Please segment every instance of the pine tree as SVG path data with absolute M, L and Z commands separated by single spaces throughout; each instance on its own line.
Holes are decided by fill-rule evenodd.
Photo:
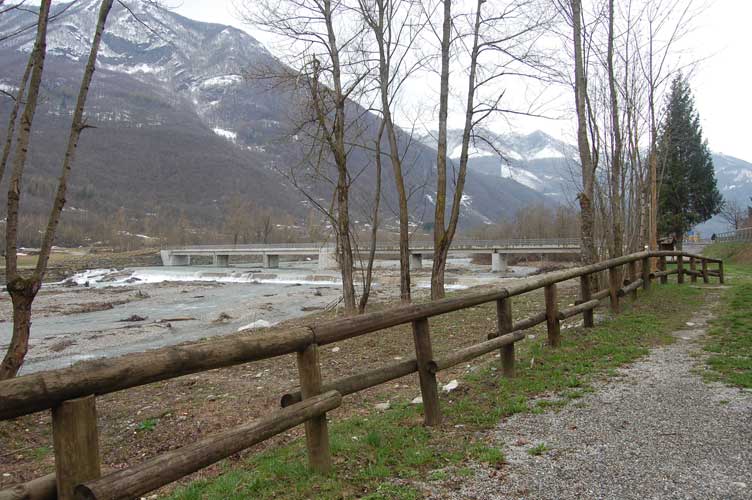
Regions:
M 672 81 L 665 117 L 661 126 L 657 151 L 661 169 L 659 200 L 659 229 L 662 234 L 672 234 L 677 238 L 680 248 L 684 236 L 692 227 L 709 219 L 721 211 L 723 200 L 717 188 L 714 168 L 710 151 L 702 135 L 699 115 L 694 106 L 694 101 L 688 82 L 680 73 Z

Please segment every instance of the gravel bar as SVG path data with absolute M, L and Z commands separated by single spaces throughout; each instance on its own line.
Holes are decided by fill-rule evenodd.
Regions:
M 596 385 L 595 391 L 560 409 L 541 414 L 517 414 L 503 421 L 490 437 L 504 452 L 508 462 L 499 471 L 478 465 L 474 466 L 475 476 L 442 484 L 424 484 L 433 498 L 526 499 L 752 499 L 752 391 L 727 387 L 718 383 L 706 383 L 698 372 L 704 369 L 702 348 L 699 342 L 705 334 L 709 314 L 706 309 L 688 321 L 686 329 L 673 333 L 678 340 L 672 345 L 655 349 L 646 358 L 618 371 L 618 376 Z M 547 450 L 538 456 L 531 455 L 530 449 L 544 443 Z

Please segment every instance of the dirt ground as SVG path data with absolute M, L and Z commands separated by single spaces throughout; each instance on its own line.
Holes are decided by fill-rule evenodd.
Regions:
M 208 434 L 250 421 L 278 408 L 281 395 L 298 385 L 294 355 L 279 358 L 191 375 L 102 396 L 97 399 L 102 460 L 104 466 L 116 469 L 124 468 Z M 55 471 L 49 411 L 0 423 L 0 489 Z M 321 358 L 324 381 L 350 375 L 414 356 L 412 333 L 409 324 L 321 348 Z M 489 304 L 431 319 L 432 336 L 435 354 L 439 354 L 484 340 L 496 324 L 494 304 Z M 373 405 L 388 401 L 409 401 L 420 394 L 416 374 L 346 397 L 344 405 L 331 414 L 333 419 L 376 411 Z M 49 300 L 39 314 L 59 314 L 76 308 L 101 307 L 96 293 L 90 293 L 77 303 L 57 306 Z M 515 299 L 515 313 L 519 319 L 542 309 L 542 293 L 537 291 Z M 238 460 L 241 456 L 297 437 L 303 431 L 298 427 L 228 460 Z M 476 369 L 471 365 L 460 365 L 455 369 L 440 373 L 440 382 L 444 383 L 461 378 L 466 371 Z M 561 304 L 571 304 L 576 293 L 575 283 L 566 283 L 560 290 Z M 370 310 L 377 310 L 392 302 L 391 294 L 383 293 L 376 297 Z M 218 464 L 205 469 L 182 481 L 218 474 L 222 466 Z M 317 322 L 333 318 L 335 313 L 319 313 L 315 315 Z M 303 322 L 302 318 L 285 322 L 274 328 L 294 326 Z M 426 300 L 427 290 L 417 289 L 416 300 Z M 131 291 L 118 300 L 139 300 Z M 455 293 L 472 293 L 488 287 L 483 286 Z M 529 333 L 540 335 L 540 327 Z M 391 276 L 383 282 L 397 281 Z

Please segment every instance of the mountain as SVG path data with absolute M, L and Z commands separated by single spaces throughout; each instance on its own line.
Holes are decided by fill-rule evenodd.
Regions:
M 127 220 L 138 227 L 221 228 L 233 199 L 243 198 L 257 207 L 269 207 L 276 216 L 287 215 L 300 223 L 313 205 L 280 172 L 305 163 L 307 145 L 292 133 L 302 100 L 295 90 L 247 76 L 261 72 L 284 73 L 287 68 L 249 34 L 231 27 L 191 20 L 142 0 L 128 1 L 131 12 L 116 3 L 109 17 L 86 110 L 87 121 L 94 127 L 83 132 L 71 180 L 71 189 L 64 221 L 86 212 L 88 228 L 109 224 L 113 214 L 125 211 Z M 24 203 L 28 217 L 41 217 L 47 210 L 67 137 L 67 131 L 100 1 L 80 0 L 71 5 L 57 4 L 64 12 L 50 24 L 42 97 L 35 121 Z M 544 198 L 539 191 L 515 180 L 477 169 L 467 179 L 463 225 L 488 223 Z M 414 223 L 432 220 L 435 179 L 435 151 L 422 144 L 413 144 L 405 158 L 407 184 L 412 187 L 410 206 Z M 14 91 L 33 43 L 33 30 L 0 42 L 0 89 Z M 355 148 L 349 155 L 353 172 L 361 172 L 354 181 L 353 208 L 355 214 L 366 212 L 374 181 L 373 156 Z M 34 23 L 34 13 L 22 9 L 0 15 L 0 35 Z M 389 167 L 384 165 L 384 205 L 389 213 L 387 224 L 393 224 L 397 195 Z M 363 135 L 375 134 L 377 119 L 351 102 L 350 114 L 363 114 Z M 313 199 L 327 206 L 330 197 L 324 185 L 306 184 Z M 12 102 L 0 96 L 0 118 L 6 119 Z M 407 144 L 410 137 L 400 133 L 400 142 Z
M 474 133 L 476 137 L 470 144 L 468 168 L 469 172 L 480 173 L 515 181 L 537 192 L 552 202 L 561 203 L 574 199 L 576 192 L 576 183 L 578 164 L 577 148 L 539 130 L 528 134 L 511 133 L 507 134 L 497 133 L 486 128 L 481 128 Z M 461 152 L 462 130 L 452 128 L 447 134 L 449 156 L 458 162 Z M 437 142 L 437 133 L 433 132 L 420 137 L 421 141 L 435 149 Z
M 712 158 L 714 164 L 718 187 L 725 200 L 738 202 L 743 208 L 752 204 L 752 163 L 720 153 L 713 153 Z M 713 234 L 728 231 L 732 228 L 720 216 L 716 216 L 702 224 L 698 225 L 696 229 L 702 237 L 709 237 Z
M 470 147 L 468 168 L 470 172 L 481 173 L 514 180 L 545 196 L 547 200 L 565 203 L 576 199 L 579 173 L 579 161 L 577 147 L 555 138 L 541 131 L 525 134 L 499 134 L 484 128 L 476 132 L 477 137 Z M 752 163 L 721 153 L 713 153 L 712 156 L 719 190 L 725 199 L 736 201 L 744 206 L 752 204 Z M 728 224 L 717 216 L 695 228 L 703 237 L 729 230 Z M 459 160 L 462 139 L 461 130 L 448 130 L 448 149 L 452 158 Z M 436 133 L 432 132 L 419 138 L 427 145 L 436 148 Z

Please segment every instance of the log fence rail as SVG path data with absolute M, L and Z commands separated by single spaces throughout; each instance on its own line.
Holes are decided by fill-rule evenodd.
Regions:
M 612 312 L 618 313 L 622 297 L 637 298 L 638 289 L 648 290 L 655 278 L 664 283 L 675 273 L 680 284 L 687 274 L 693 283 L 700 277 L 706 284 L 712 276 L 724 282 L 723 261 L 680 251 L 644 251 L 593 264 L 522 279 L 487 292 L 464 295 L 423 304 L 400 306 L 392 309 L 295 328 L 248 335 L 241 334 L 179 346 L 172 346 L 110 359 L 86 361 L 67 368 L 31 374 L 0 382 L 0 421 L 51 409 L 56 472 L 0 492 L 0 500 L 93 499 L 121 499 L 138 497 L 298 425 L 304 423 L 310 468 L 323 473 L 332 469 L 326 413 L 342 405 L 341 397 L 417 372 L 421 389 L 425 425 L 434 426 L 442 421 L 435 373 L 485 354 L 499 350 L 503 377 L 515 376 L 515 343 L 526 338 L 524 330 L 545 322 L 549 346 L 556 348 L 561 342 L 561 321 L 582 313 L 584 327 L 593 327 L 593 310 L 608 297 Z M 281 409 L 251 423 L 217 433 L 177 449 L 171 450 L 124 470 L 101 472 L 97 429 L 96 396 L 198 372 L 292 354 L 296 355 L 301 387 L 282 396 Z M 333 381 L 322 381 L 318 347 L 411 322 L 416 356 L 411 359 Z M 496 302 L 497 330 L 484 341 L 434 358 L 428 318 L 492 302 Z M 512 297 L 544 288 L 545 311 L 514 322 Z M 560 308 L 557 299 L 557 283 L 579 278 L 580 295 L 574 306 Z M 593 274 L 608 272 L 608 289 L 591 291 Z M 658 259 L 657 271 L 651 272 L 650 259 Z M 668 270 L 668 258 L 675 260 L 676 268 Z M 623 273 L 626 277 L 621 285 L 616 281 Z M 718 264 L 712 271 L 708 264 Z

